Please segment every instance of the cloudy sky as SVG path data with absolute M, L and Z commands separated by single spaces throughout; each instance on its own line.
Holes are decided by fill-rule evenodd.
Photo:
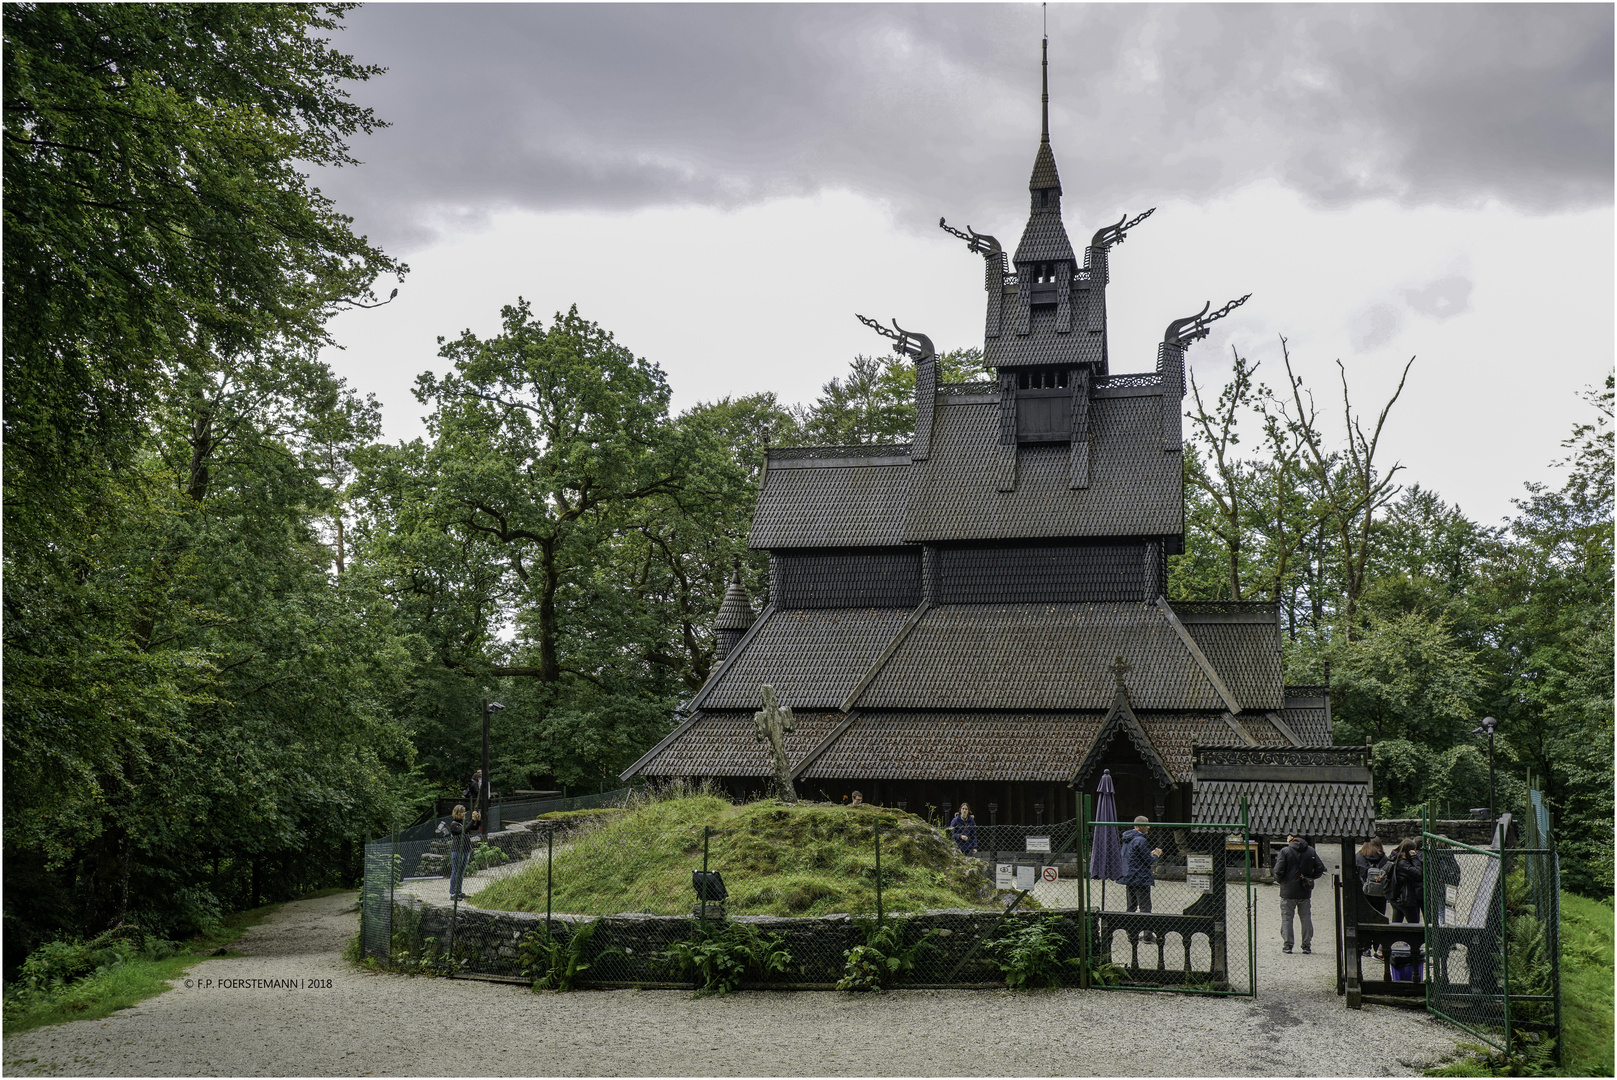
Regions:
M 410 387 L 417 372 L 443 368 L 435 338 L 497 329 L 499 307 L 523 295 L 545 314 L 573 305 L 668 373 L 677 406 L 770 389 L 787 402 L 813 399 L 821 384 L 882 343 L 853 319 L 856 311 L 925 331 L 943 348 L 982 343 L 981 260 L 936 227 L 940 215 L 1014 245 L 1027 215 L 1027 182 L 1039 136 L 1039 5 L 794 6 L 373 4 L 350 14 L 339 47 L 389 71 L 353 92 L 392 126 L 355 143 L 364 165 L 315 177 L 361 230 L 412 266 L 394 305 L 337 317 L 337 371 L 384 402 L 389 438 L 412 438 L 423 430 Z M 1191 370 L 1212 388 L 1227 376 L 1232 349 L 1261 362 L 1260 376 L 1281 384 L 1279 336 L 1326 409 L 1340 411 L 1339 359 L 1359 405 L 1372 414 L 1417 357 L 1382 451 L 1478 519 L 1498 520 L 1526 480 L 1554 480 L 1560 440 L 1585 410 L 1576 395 L 1613 368 L 1613 9 L 1610 5 L 1187 6 L 1050 4 L 1051 132 L 1075 245 L 1123 213 L 1158 207 L 1114 255 L 1110 293 L 1112 370 L 1149 370 L 1168 321 L 1250 291 L 1254 298 L 1190 353 Z

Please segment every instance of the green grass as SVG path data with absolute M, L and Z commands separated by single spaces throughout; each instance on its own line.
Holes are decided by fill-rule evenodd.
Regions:
M 703 826 L 711 827 L 708 867 L 721 873 L 729 893 L 727 913 L 793 916 L 874 912 L 876 901 L 873 826 L 881 822 L 884 909 L 897 912 L 941 908 L 997 908 L 992 896 L 983 900 L 981 862 L 962 857 L 940 832 L 913 815 L 891 809 L 806 803 L 789 805 L 767 800 L 738 806 L 711 792 L 641 802 L 610 818 L 584 825 L 555 853 L 553 911 L 591 915 L 630 911 L 669 914 L 689 914 L 696 902 L 690 874 L 702 867 Z M 546 910 L 546 869 L 542 859 L 531 868 L 494 883 L 477 893 L 474 903 L 481 908 L 537 912 Z
M 569 810 L 565 811 L 554 811 L 541 814 L 530 820 L 551 821 L 564 821 L 583 818 L 604 817 L 622 813 L 622 808 L 614 807 L 601 807 L 603 808 Z
M 1614 914 L 1612 904 L 1562 892 L 1561 897 L 1563 1008 L 1563 1073 L 1567 1075 L 1608 1077 L 1614 1074 L 1613 980 L 1614 976 Z
M 259 924 L 283 905 L 273 904 L 226 916 L 216 930 L 187 942 L 182 952 L 159 960 L 138 956 L 69 985 L 47 998 L 15 1012 L 8 1007 L 3 1027 L 5 1037 L 33 1029 L 72 1021 L 100 1019 L 166 991 L 170 980 L 181 977 L 190 967 L 237 940 L 249 927 Z M 353 891 L 349 889 L 331 889 L 307 895 L 303 900 Z

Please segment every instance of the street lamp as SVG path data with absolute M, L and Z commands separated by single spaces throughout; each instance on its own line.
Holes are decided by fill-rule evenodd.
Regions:
M 503 704 L 484 699 L 482 703 L 481 756 L 481 770 L 482 780 L 481 789 L 475 794 L 481 805 L 485 836 L 489 828 L 489 817 L 492 788 L 490 768 L 490 722 L 493 712 L 503 710 Z
M 1488 716 L 1481 719 L 1478 727 L 1473 729 L 1473 733 L 1485 734 L 1488 741 L 1489 779 L 1489 819 L 1497 822 L 1495 798 L 1494 738 L 1498 722 L 1495 718 Z

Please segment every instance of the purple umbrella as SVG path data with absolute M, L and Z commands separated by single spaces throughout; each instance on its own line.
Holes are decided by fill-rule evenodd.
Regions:
M 1090 878 L 1102 880 L 1102 909 L 1105 909 L 1105 888 L 1107 880 L 1120 880 L 1124 873 L 1119 836 L 1116 826 L 1095 826 L 1091 849 Z M 1114 784 L 1107 769 L 1098 782 L 1095 821 L 1116 821 Z

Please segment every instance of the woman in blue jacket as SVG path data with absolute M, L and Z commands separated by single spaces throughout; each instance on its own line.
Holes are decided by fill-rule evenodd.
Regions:
M 975 854 L 977 850 L 977 826 L 968 802 L 960 805 L 959 811 L 949 823 L 949 832 L 962 854 L 969 855 Z

